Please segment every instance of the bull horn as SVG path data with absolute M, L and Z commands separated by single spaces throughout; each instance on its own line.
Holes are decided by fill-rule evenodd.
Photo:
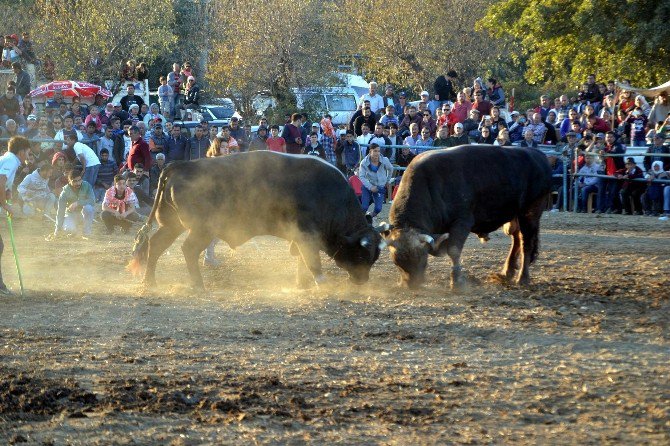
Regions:
M 385 232 L 390 230 L 393 229 L 393 226 L 386 222 L 382 222 L 381 224 L 375 227 L 374 228 L 375 231 L 381 233 L 381 232 Z
M 426 243 L 432 245 L 434 242 L 434 238 L 431 236 L 427 234 L 420 234 L 419 236 L 419 240 L 424 243 Z
M 360 245 L 363 247 L 367 248 L 370 244 L 371 243 L 369 239 L 366 237 L 365 237 L 360 240 Z

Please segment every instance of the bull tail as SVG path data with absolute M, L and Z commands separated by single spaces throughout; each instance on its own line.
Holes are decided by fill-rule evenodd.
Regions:
M 159 204 L 163 196 L 168 177 L 164 169 L 160 176 L 153 205 L 150 213 L 144 225 L 139 230 L 135 238 L 132 251 L 132 258 L 125 268 L 136 277 L 142 273 L 148 257 L 148 245 L 149 237 Z

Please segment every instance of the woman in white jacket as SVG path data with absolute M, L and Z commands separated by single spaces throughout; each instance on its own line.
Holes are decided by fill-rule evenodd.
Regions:
M 392 177 L 393 173 L 393 167 L 388 158 L 381 155 L 379 145 L 373 142 L 369 148 L 369 154 L 361 161 L 358 175 L 362 184 L 362 194 L 361 196 L 362 208 L 366 213 L 372 200 L 374 203 L 374 211 L 370 214 L 373 218 L 380 213 L 386 192 L 386 188 Z

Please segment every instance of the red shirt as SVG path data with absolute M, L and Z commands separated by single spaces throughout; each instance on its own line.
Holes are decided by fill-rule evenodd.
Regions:
M 270 151 L 280 152 L 282 153 L 286 153 L 285 146 L 286 143 L 284 138 L 280 137 L 269 137 L 266 141 L 267 146 Z
M 127 165 L 130 170 L 134 169 L 135 164 L 142 163 L 145 171 L 147 171 L 151 168 L 152 160 L 150 152 L 148 143 L 144 139 L 140 137 L 137 141 L 133 142 L 129 151 L 127 162 Z

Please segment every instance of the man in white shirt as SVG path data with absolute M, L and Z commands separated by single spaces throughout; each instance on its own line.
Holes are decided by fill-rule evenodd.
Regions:
M 11 197 L 11 192 L 16 172 L 21 165 L 24 164 L 31 149 L 29 141 L 25 137 L 15 136 L 10 139 L 8 143 L 8 151 L 0 157 L 0 207 L 6 211 L 8 215 L 12 216 L 12 211 L 7 199 Z M 11 295 L 11 293 L 7 288 L 2 278 L 1 265 L 1 258 L 4 248 L 1 235 L 0 237 L 0 295 Z
M 366 100 L 370 100 L 370 107 L 373 113 L 377 114 L 380 110 L 384 108 L 384 102 L 382 96 L 376 93 L 377 86 L 377 82 L 370 82 L 369 87 L 369 93 L 364 94 L 360 97 L 359 104 L 361 104 Z
M 89 183 L 93 187 L 96 183 L 100 162 L 94 151 L 87 145 L 79 142 L 75 132 L 65 132 L 65 140 L 68 149 L 73 149 L 77 158 L 81 163 L 83 171 L 83 180 Z

